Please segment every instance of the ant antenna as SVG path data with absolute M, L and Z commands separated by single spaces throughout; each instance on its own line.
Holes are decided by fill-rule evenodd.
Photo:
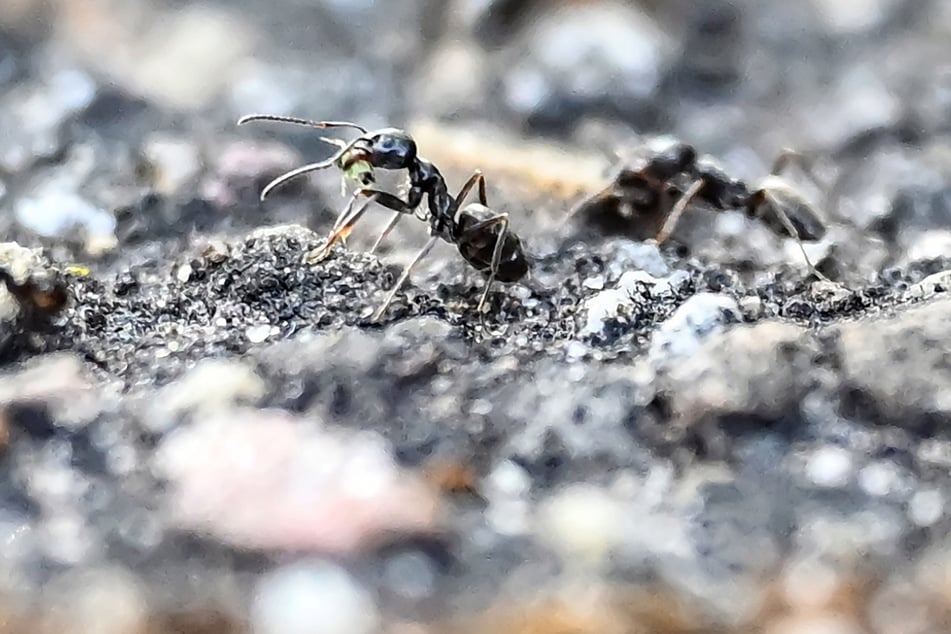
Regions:
M 339 148 L 346 147 L 347 143 L 340 139 L 331 138 L 329 137 L 325 137 L 321 136 L 320 140 L 326 143 L 337 146 Z
M 310 172 L 328 168 L 332 166 L 353 147 L 363 137 L 358 137 L 349 143 L 342 145 L 338 151 L 331 157 L 322 161 L 305 165 L 289 171 L 277 177 L 262 189 L 259 200 L 264 201 L 269 194 L 277 187 L 297 177 Z
M 260 195 L 260 200 L 264 201 L 273 189 L 292 179 L 304 174 L 333 166 L 346 152 L 353 148 L 361 136 L 348 143 L 341 140 L 324 137 L 320 137 L 322 141 L 326 142 L 339 148 L 338 152 L 328 159 L 320 162 L 305 165 L 280 175 L 265 186 Z M 343 127 L 355 129 L 364 134 L 368 133 L 367 129 L 355 123 L 342 121 L 316 121 L 295 117 L 277 115 L 254 114 L 243 116 L 237 121 L 237 125 L 243 125 L 250 122 L 259 121 L 273 121 L 319 128 Z
M 355 123 L 342 121 L 314 121 L 295 117 L 276 115 L 253 114 L 243 116 L 237 121 L 237 125 L 243 125 L 250 122 L 257 121 L 271 121 L 280 122 L 319 128 L 343 127 L 355 129 L 362 133 L 366 133 L 367 129 Z

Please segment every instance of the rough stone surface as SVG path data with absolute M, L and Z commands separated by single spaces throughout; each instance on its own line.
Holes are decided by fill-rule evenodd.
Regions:
M 904 311 L 901 315 L 841 326 L 837 331 L 845 396 L 854 400 L 858 406 L 866 405 L 878 410 L 879 416 L 912 426 L 920 422 L 946 421 L 951 413 L 951 375 L 949 371 L 949 349 L 945 342 L 951 337 L 951 301 L 942 298 Z

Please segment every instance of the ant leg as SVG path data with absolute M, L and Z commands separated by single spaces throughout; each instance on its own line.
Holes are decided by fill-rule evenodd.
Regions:
M 507 234 L 509 222 L 509 217 L 507 213 L 499 213 L 499 214 L 479 222 L 473 225 L 466 230 L 465 234 L 468 235 L 480 232 L 494 225 L 499 224 L 501 225 L 494 247 L 490 267 L 490 272 L 485 284 L 486 285 L 476 311 L 481 312 L 486 301 L 490 290 L 497 274 L 501 259 L 505 238 Z
M 824 181 L 818 177 L 814 166 L 815 158 L 791 149 L 784 149 L 773 163 L 771 174 L 777 176 L 790 165 L 796 165 L 799 169 L 819 192 L 823 199 L 823 204 L 827 217 L 838 217 L 839 200 L 843 181 L 843 173 L 841 169 L 831 182 Z
M 655 239 L 657 244 L 661 244 L 667 240 L 675 228 L 680 217 L 685 211 L 687 207 L 697 196 L 704 185 L 704 180 L 698 180 L 693 183 L 681 197 L 672 209 Z
M 343 225 L 345 220 L 355 204 L 357 199 L 359 196 L 359 189 L 350 198 L 347 204 L 344 208 L 338 215 L 332 228 L 332 232 L 336 231 Z
M 401 218 L 405 215 L 414 213 L 415 207 L 411 202 L 403 200 L 391 194 L 377 190 L 367 189 L 359 189 L 355 195 L 365 196 L 370 195 L 374 196 L 377 203 L 395 211 L 387 225 L 378 237 L 371 248 L 369 253 L 374 253 L 386 237 L 394 228 Z
M 382 242 L 386 237 L 394 228 L 399 221 L 404 216 L 403 212 L 395 212 L 391 217 L 391 218 L 387 225 L 374 243 L 370 250 L 371 254 L 376 252 Z
M 828 278 L 817 269 L 809 257 L 806 251 L 802 240 L 798 231 L 781 205 L 773 203 L 772 207 L 780 221 L 786 230 L 795 240 L 810 271 L 823 281 L 828 282 L 832 282 Z M 765 204 L 768 193 L 762 192 L 759 196 L 758 204 Z
M 360 207 L 353 209 L 357 198 L 355 193 L 343 214 L 339 217 L 335 227 L 328 237 L 325 244 L 310 251 L 305 256 L 303 261 L 307 264 L 313 264 L 326 258 L 333 246 L 338 240 L 345 241 L 356 223 L 365 212 L 369 206 L 376 198 L 372 196 L 365 201 Z
M 374 199 L 377 203 L 387 208 L 402 214 L 413 214 L 415 210 L 416 206 L 409 202 L 399 198 L 399 197 L 384 191 L 368 188 L 360 188 L 355 192 L 355 196 L 369 197 Z
M 335 222 L 326 244 L 308 254 L 307 261 L 311 263 L 325 258 L 337 240 L 345 240 L 349 235 L 354 225 L 366 210 L 370 203 L 376 202 L 397 212 L 397 218 L 392 219 L 386 232 L 378 239 L 374 249 L 396 223 L 400 215 L 413 213 L 413 207 L 407 202 L 387 192 L 366 188 L 360 188 L 355 191 L 344 211 L 340 214 Z M 368 198 L 367 202 L 355 211 L 351 211 L 358 197 L 364 197 Z
M 802 152 L 788 148 L 781 151 L 774 161 L 771 168 L 770 175 L 779 176 L 789 167 L 794 165 L 819 189 L 824 191 L 828 189 L 829 185 L 821 181 L 816 174 L 814 165 L 815 157 L 811 157 Z
M 373 321 L 379 321 L 382 317 L 386 310 L 408 278 L 412 270 L 429 252 L 438 240 L 438 236 L 433 235 L 414 258 L 406 267 L 392 289 L 384 302 L 372 317 Z
M 458 222 L 462 203 L 469 194 L 474 186 L 478 183 L 478 191 L 479 201 L 483 206 L 487 206 L 487 200 L 484 174 L 477 168 L 474 172 L 462 187 L 456 197 L 453 210 L 454 221 Z
M 617 197 L 615 193 L 617 185 L 613 182 L 595 194 L 583 198 L 574 205 L 563 218 L 561 222 L 558 226 L 561 228 L 568 224 L 577 214 L 587 207 L 601 205 L 607 203 L 612 196 Z

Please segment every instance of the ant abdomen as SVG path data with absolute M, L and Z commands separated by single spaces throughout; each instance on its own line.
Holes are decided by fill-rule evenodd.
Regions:
M 802 240 L 815 241 L 822 239 L 826 233 L 826 227 L 808 200 L 794 187 L 781 177 L 775 175 L 766 177 L 758 183 L 758 189 L 751 194 L 747 207 L 748 215 L 758 218 L 779 235 L 791 235 L 783 219 L 783 215 L 795 229 L 797 234 L 793 236 Z
M 458 217 L 456 244 L 461 255 L 470 265 L 484 274 L 491 274 L 493 265 L 493 260 L 496 248 L 501 250 L 494 276 L 496 280 L 506 283 L 518 282 L 529 273 L 529 259 L 524 252 L 520 238 L 512 232 L 506 229 L 508 218 L 480 204 L 471 204 L 462 211 Z M 500 245 L 498 239 L 501 231 L 506 231 Z

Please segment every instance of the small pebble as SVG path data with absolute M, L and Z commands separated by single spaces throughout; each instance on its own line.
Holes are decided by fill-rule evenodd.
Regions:
M 608 562 L 613 551 L 621 542 L 626 521 L 624 510 L 617 500 L 606 491 L 593 485 L 577 484 L 557 493 L 543 504 L 538 516 L 539 530 L 561 555 L 567 564 L 581 563 L 599 566 Z
M 388 559 L 385 563 L 383 574 L 383 581 L 392 591 L 406 600 L 417 601 L 424 599 L 434 592 L 437 578 L 432 561 L 426 556 L 419 552 L 412 551 L 398 554 Z
M 172 109 L 199 109 L 210 104 L 215 97 L 224 94 L 241 60 L 245 59 L 257 36 L 249 22 L 239 13 L 210 5 L 193 4 L 153 21 L 150 30 L 140 34 L 138 47 L 133 54 L 134 64 L 128 64 L 121 71 L 121 81 L 136 93 L 145 95 Z
M 941 492 L 937 490 L 926 490 L 915 493 L 909 502 L 908 509 L 909 518 L 918 526 L 923 527 L 931 526 L 938 522 L 942 517 L 944 512 L 944 501 Z
M 62 188 L 58 185 L 52 185 L 19 200 L 14 208 L 17 219 L 24 227 L 44 237 L 64 237 L 70 234 L 77 226 L 83 228 L 91 235 L 98 236 L 115 234 L 116 222 L 112 214 L 94 205 L 77 194 Z
M 271 333 L 271 326 L 266 324 L 250 327 L 246 331 L 246 336 L 251 343 L 262 343 L 270 337 Z
M 889 9 L 896 4 L 896 0 L 810 0 L 818 15 L 823 21 L 825 26 L 831 33 L 841 36 L 853 35 L 867 31 L 877 26 L 885 17 Z
M 764 305 L 762 299 L 757 296 L 753 295 L 751 296 L 745 296 L 739 300 L 739 306 L 741 311 L 746 318 L 751 321 L 757 320 L 763 316 L 764 310 Z
M 177 269 L 176 274 L 176 279 L 182 283 L 187 283 L 190 279 L 193 272 L 192 267 L 188 264 L 184 264 Z
M 848 482 L 851 476 L 853 468 L 853 463 L 851 455 L 847 450 L 837 447 L 824 447 L 815 452 L 809 459 L 806 466 L 807 477 L 818 486 L 830 488 L 844 487 Z
M 588 289 L 595 290 L 603 290 L 605 283 L 604 276 L 596 276 L 587 278 L 582 282 L 583 287 Z
M 653 335 L 650 346 L 650 356 L 655 362 L 664 363 L 672 357 L 682 357 L 690 355 L 700 347 L 702 341 L 712 333 L 723 329 L 726 325 L 742 322 L 742 315 L 737 301 L 726 295 L 707 293 L 699 293 L 691 297 L 679 307 L 668 319 L 664 321 Z
M 544 107 L 553 96 L 565 94 L 579 101 L 603 99 L 606 94 L 615 96 L 618 100 L 642 98 L 650 94 L 656 88 L 672 48 L 671 38 L 647 14 L 619 2 L 598 2 L 566 5 L 543 13 L 531 23 L 524 42 L 526 50 L 504 77 L 504 97 L 513 110 L 528 113 Z
M 878 496 L 884 496 L 890 494 L 900 486 L 900 477 L 897 468 L 893 463 L 881 461 L 870 464 L 862 468 L 858 474 L 858 482 L 862 489 L 866 491 L 869 495 Z
M 644 271 L 626 271 L 621 277 L 615 288 L 602 291 L 591 297 L 585 303 L 585 310 L 586 316 L 584 324 L 579 334 L 583 337 L 603 333 L 609 320 L 623 318 L 633 318 L 637 311 L 637 305 L 644 302 L 649 289 L 653 287 L 658 280 Z
M 371 595 L 341 567 L 317 560 L 300 562 L 283 567 L 269 574 L 258 583 L 251 603 L 251 626 L 254 634 L 376 634 L 381 623 L 378 609 Z
M 236 361 L 206 359 L 201 361 L 177 380 L 161 388 L 159 394 L 144 421 L 151 431 L 159 433 L 167 431 L 182 417 L 188 414 L 200 416 L 219 411 L 235 405 L 252 403 L 264 395 L 265 385 L 261 378 L 248 366 Z M 169 342 L 166 347 L 173 352 L 171 344 L 176 342 Z
M 154 180 L 153 184 L 156 191 L 165 196 L 172 196 L 184 187 L 195 180 L 201 168 L 201 159 L 197 146 L 185 139 L 181 139 L 162 134 L 155 134 L 144 141 L 142 153 L 152 168 Z
M 88 569 L 69 573 L 55 581 L 46 588 L 51 604 L 55 606 L 52 619 L 61 622 L 64 631 L 72 631 L 90 634 L 125 634 L 145 630 L 148 612 L 148 604 L 139 580 L 129 572 L 121 569 Z
M 947 293 L 951 288 L 951 270 L 945 270 L 928 276 L 919 282 L 909 287 L 906 292 L 906 296 L 912 299 L 926 299 L 940 293 Z

